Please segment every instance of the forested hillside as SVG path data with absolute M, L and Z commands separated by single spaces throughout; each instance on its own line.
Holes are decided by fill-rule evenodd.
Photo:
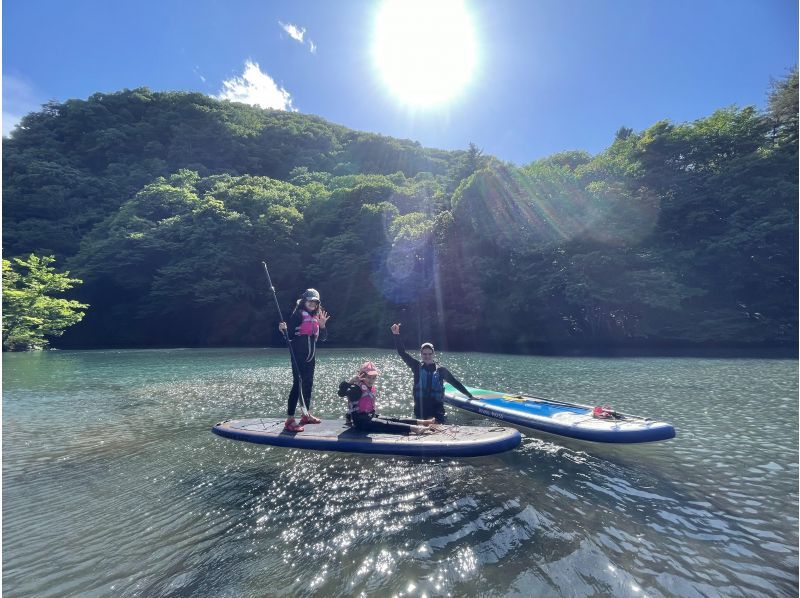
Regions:
M 317 287 L 330 314 L 331 343 L 343 345 L 387 345 L 391 321 L 401 320 L 410 343 L 423 336 L 451 349 L 552 352 L 632 348 L 797 346 L 798 152 L 797 71 L 773 86 L 767 111 L 729 106 L 693 123 L 658 122 L 642 132 L 621 128 L 604 153 L 567 152 L 518 167 L 485 155 L 473 145 L 458 153 L 424 148 L 414 142 L 353 131 L 312 116 L 234 104 L 191 93 L 157 93 L 142 88 L 49 105 L 26 117 L 11 139 L 3 139 L 3 244 L 6 257 L 55 255 L 57 265 L 83 281 L 70 297 L 90 306 L 84 319 L 53 343 L 56 347 L 277 345 L 276 320 L 260 262 L 266 260 L 285 309 L 305 287 Z

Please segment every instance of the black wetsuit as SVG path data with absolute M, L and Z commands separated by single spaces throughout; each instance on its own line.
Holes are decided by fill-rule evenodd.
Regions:
M 420 377 L 420 369 L 424 368 L 431 374 L 437 372 L 440 379 L 449 383 L 462 393 L 471 398 L 472 396 L 466 388 L 445 368 L 434 363 L 425 364 L 407 354 L 400 335 L 393 335 L 397 351 L 406 364 L 411 368 L 414 376 L 414 409 L 415 417 L 419 419 L 427 419 L 435 416 L 438 423 L 444 423 L 446 418 L 443 401 L 439 398 L 443 394 L 443 389 L 419 389 Z M 437 390 L 441 392 L 431 392 Z
M 292 363 L 293 384 L 288 398 L 287 415 L 292 418 L 295 414 L 300 393 L 300 379 L 302 379 L 302 392 L 306 407 L 310 412 L 315 365 L 316 344 L 318 340 L 323 341 L 327 340 L 327 327 L 319 330 L 319 340 L 314 336 L 297 334 L 297 330 L 302 323 L 301 306 L 292 313 L 287 323 L 287 331 L 290 341 L 290 346 L 295 358 Z

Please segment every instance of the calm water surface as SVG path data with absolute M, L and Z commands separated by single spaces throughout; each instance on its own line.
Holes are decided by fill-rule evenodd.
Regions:
M 597 404 L 669 421 L 677 427 L 677 439 L 651 445 L 611 446 L 567 440 L 527 431 L 519 448 L 503 455 L 462 460 L 376 457 L 282 449 L 236 442 L 212 435 L 209 428 L 221 419 L 283 415 L 290 381 L 286 350 L 240 350 L 95 351 L 3 354 L 3 591 L 5 596 L 264 596 L 269 595 L 378 596 L 795 596 L 798 592 L 798 366 L 796 360 L 617 359 L 524 357 L 473 353 L 441 355 L 442 362 L 469 385 Z M 381 371 L 379 403 L 386 414 L 410 415 L 410 372 L 393 352 L 374 350 L 320 350 L 313 409 L 324 418 L 341 417 L 342 405 L 335 388 L 366 358 L 373 358 Z M 490 425 L 492 421 L 450 409 L 450 423 Z

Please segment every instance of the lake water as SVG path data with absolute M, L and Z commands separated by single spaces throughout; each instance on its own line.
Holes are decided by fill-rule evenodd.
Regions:
M 574 441 L 527 431 L 518 449 L 501 455 L 463 460 L 377 457 L 283 449 L 231 441 L 211 434 L 210 427 L 221 419 L 284 415 L 290 377 L 286 350 L 275 349 L 54 352 L 3 355 L 3 591 L 5 596 L 392 596 L 796 596 L 798 592 L 798 367 L 797 360 L 636 358 L 560 358 L 469 353 L 439 355 L 442 362 L 467 385 L 597 404 L 674 423 L 677 439 L 649 445 L 612 446 Z M 383 413 L 410 415 L 410 372 L 393 351 L 319 350 L 313 411 L 325 418 L 340 417 L 344 407 L 334 391 L 368 357 L 381 369 L 378 401 Z M 492 425 L 494 421 L 450 409 L 450 423 Z

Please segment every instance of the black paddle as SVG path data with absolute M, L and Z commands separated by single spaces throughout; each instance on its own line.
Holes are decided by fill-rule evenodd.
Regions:
M 300 370 L 295 357 L 288 335 L 288 331 L 284 330 L 283 332 L 283 336 L 289 350 L 292 366 L 297 373 L 300 395 L 299 393 L 301 412 L 305 415 L 309 414 L 306 403 L 302 388 L 302 379 L 300 375 Z M 265 272 L 268 284 L 274 300 L 280 319 L 280 323 L 285 323 L 283 317 L 281 309 L 277 298 L 275 289 L 272 283 L 266 262 L 262 262 Z

